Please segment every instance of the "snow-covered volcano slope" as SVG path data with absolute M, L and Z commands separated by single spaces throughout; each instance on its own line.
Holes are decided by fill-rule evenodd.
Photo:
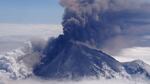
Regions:
M 132 77 L 137 74 L 140 75 L 142 75 L 144 77 L 148 77 L 150 69 L 143 68 L 144 65 L 144 67 L 148 67 L 150 66 L 143 63 L 143 67 L 140 62 L 136 62 L 136 65 L 135 66 L 135 62 L 123 63 L 122 63 L 118 61 L 112 57 L 106 54 L 101 51 L 91 47 L 90 46 L 85 44 L 85 43 L 80 42 L 71 40 L 69 42 L 63 35 L 58 38 L 50 42 L 46 49 L 45 50 L 44 55 L 45 53 L 45 57 L 41 60 L 41 64 L 38 65 L 34 70 L 34 74 L 43 78 L 50 79 L 81 79 L 85 77 L 90 78 L 88 77 L 101 78 L 119 78 L 123 77 L 128 78 Z M 135 72 L 134 74 L 133 74 L 129 72 L 136 71 Z M 134 69 L 138 69 L 140 68 L 142 70 L 136 70 Z M 136 67 L 136 66 L 137 65 L 141 65 L 141 66 Z M 129 68 L 131 67 L 135 67 L 136 68 L 133 68 Z
M 48 56 L 43 59 L 42 64 L 40 64 L 36 69 L 35 67 L 34 73 L 39 76 L 41 76 L 45 78 L 58 79 L 56 78 L 63 79 L 61 78 L 77 79 L 85 77 L 99 77 L 110 78 L 119 76 L 127 76 L 126 72 L 125 71 L 120 62 L 119 62 L 110 56 L 98 50 L 91 48 L 87 46 L 82 43 L 70 41 L 63 41 L 63 37 L 56 40 L 54 44 L 50 46 L 49 49 L 51 48 L 52 49 L 48 52 L 47 53 Z M 55 45 L 56 42 L 57 45 Z M 63 43 L 63 45 L 60 44 Z
M 147 64 L 140 60 L 134 60 L 136 61 L 128 62 L 123 63 L 123 65 L 125 68 L 128 74 L 129 74 L 133 77 L 136 78 L 134 77 L 139 78 L 145 78 L 150 79 L 150 65 Z

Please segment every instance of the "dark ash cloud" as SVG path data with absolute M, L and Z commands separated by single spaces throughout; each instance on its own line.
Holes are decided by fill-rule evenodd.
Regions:
M 64 34 L 65 35 L 69 38 L 72 39 L 79 41 L 86 42 L 86 43 L 98 46 L 100 46 L 105 40 L 117 35 L 128 33 L 128 27 L 130 27 L 134 25 L 141 25 L 139 26 L 150 24 L 150 15 L 149 17 L 150 12 L 148 9 L 150 6 L 148 3 L 143 3 L 133 0 L 60 0 L 61 5 L 65 8 L 65 12 L 62 24 L 63 24 Z M 135 31 L 139 29 L 137 28 L 135 28 Z

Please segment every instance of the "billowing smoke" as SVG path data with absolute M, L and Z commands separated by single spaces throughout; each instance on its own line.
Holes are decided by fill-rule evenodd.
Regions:
M 142 25 L 149 24 L 150 22 L 150 21 L 145 20 L 146 18 L 150 18 L 148 8 L 150 8 L 150 5 L 148 4 L 142 3 L 135 0 L 61 0 L 60 2 L 63 7 L 65 8 L 65 12 L 62 24 L 63 24 L 64 30 L 64 35 L 70 39 L 74 39 L 73 40 L 85 42 L 92 45 L 100 47 L 104 41 L 108 39 L 117 35 L 123 34 L 127 33 L 131 25 Z M 138 28 L 134 29 L 137 30 L 137 29 Z

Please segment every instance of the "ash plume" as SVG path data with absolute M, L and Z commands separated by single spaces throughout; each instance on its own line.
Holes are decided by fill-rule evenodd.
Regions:
M 61 5 L 65 8 L 65 12 L 62 24 L 63 24 L 64 35 L 70 39 L 74 39 L 73 40 L 85 42 L 91 45 L 93 45 L 99 47 L 101 46 L 104 41 L 114 36 L 121 34 L 127 33 L 127 27 L 129 27 L 132 25 L 136 25 L 140 23 L 140 25 L 150 24 L 150 21 L 141 21 L 141 19 L 149 18 L 150 20 L 148 8 L 150 8 L 150 5 L 133 0 L 60 0 Z

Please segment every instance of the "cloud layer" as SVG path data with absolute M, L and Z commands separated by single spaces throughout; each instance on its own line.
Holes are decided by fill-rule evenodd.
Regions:
M 150 82 L 146 80 L 141 80 L 139 79 L 135 80 L 137 79 L 133 80 L 120 79 L 116 80 L 118 79 L 106 80 L 105 79 L 99 80 L 90 80 L 76 81 L 60 81 L 62 82 L 58 81 L 48 81 L 40 80 L 36 80 L 32 79 L 34 80 L 30 79 L 32 80 L 26 80 L 20 81 L 22 80 L 18 81 L 8 81 L 5 83 L 10 84 L 135 84 L 133 83 L 140 84 L 147 84 Z

